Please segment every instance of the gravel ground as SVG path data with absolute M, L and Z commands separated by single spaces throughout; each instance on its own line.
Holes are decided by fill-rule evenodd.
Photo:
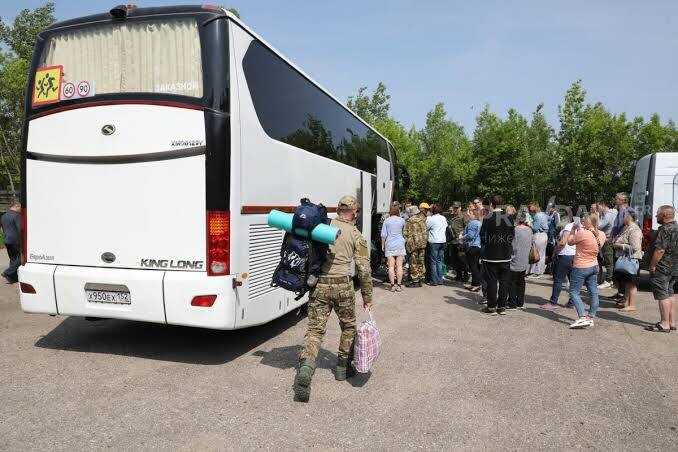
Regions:
M 646 333 L 641 327 L 657 320 L 657 310 L 650 293 L 641 293 L 637 315 L 619 314 L 610 302 L 604 302 L 600 320 L 592 330 L 573 331 L 566 328 L 575 313 L 567 308 L 551 314 L 537 308 L 549 291 L 550 278 L 529 283 L 527 309 L 503 317 L 480 314 L 476 296 L 457 286 L 412 288 L 398 294 L 375 288 L 375 316 L 382 334 L 383 351 L 371 374 L 339 384 L 332 376 L 339 330 L 334 314 L 330 320 L 309 404 L 293 402 L 292 385 L 297 350 L 306 326 L 306 319 L 294 312 L 265 326 L 234 332 L 222 332 L 112 320 L 89 322 L 83 319 L 28 315 L 21 313 L 15 286 L 0 286 L 0 450 L 53 449 L 238 449 L 271 448 L 445 449 L 458 448 L 489 449 L 678 449 L 678 334 Z

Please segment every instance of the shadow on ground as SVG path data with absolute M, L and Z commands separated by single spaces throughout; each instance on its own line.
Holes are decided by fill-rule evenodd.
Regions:
M 260 365 L 261 364 L 280 369 L 285 369 L 296 368 L 300 350 L 300 346 L 276 347 L 269 351 L 258 350 L 253 353 L 253 356 L 261 357 Z M 316 368 L 331 370 L 333 374 L 337 363 L 337 355 L 325 349 L 321 348 L 316 359 Z M 369 380 L 371 376 L 371 372 L 357 374 L 347 380 L 353 387 L 363 387 Z
M 562 324 L 569 325 L 576 317 L 575 309 L 561 305 L 560 308 L 554 311 L 541 309 L 541 306 L 548 302 L 545 298 L 536 296 L 526 295 L 525 300 L 525 312 L 539 316 Z M 611 308 L 616 308 L 616 303 L 600 298 L 600 309 L 597 314 L 598 317 L 607 321 L 617 322 L 642 327 L 652 324 L 641 320 L 628 315 L 623 314 Z M 466 292 L 457 292 L 455 295 L 443 297 L 446 303 L 451 304 L 475 311 L 480 312 L 483 306 L 478 304 L 482 297 L 478 293 Z M 588 307 L 588 298 L 586 293 L 582 293 L 582 297 Z M 607 308 L 611 310 L 602 310 L 602 308 Z
M 36 347 L 49 349 L 139 357 L 143 358 L 192 364 L 217 365 L 226 363 L 249 352 L 263 343 L 297 324 L 304 316 L 299 310 L 295 310 L 282 317 L 264 325 L 240 330 L 223 331 L 121 320 L 101 320 L 92 322 L 80 317 L 69 317 L 35 343 Z

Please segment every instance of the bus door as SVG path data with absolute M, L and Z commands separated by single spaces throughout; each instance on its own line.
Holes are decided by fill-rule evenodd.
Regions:
M 360 199 L 361 209 L 360 215 L 361 221 L 361 231 L 368 243 L 368 247 L 371 248 L 372 228 L 372 201 L 373 197 L 372 186 L 372 179 L 374 176 L 369 173 L 363 171 L 361 174 L 361 201 Z
M 377 213 L 388 213 L 390 206 L 393 188 L 393 184 L 391 178 L 391 163 L 387 160 L 377 156 Z

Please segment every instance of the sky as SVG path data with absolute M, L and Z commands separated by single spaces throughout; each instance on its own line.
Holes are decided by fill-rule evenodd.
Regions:
M 504 116 L 508 108 L 514 108 L 527 117 L 542 101 L 548 121 L 557 128 L 559 106 L 570 83 L 581 78 L 590 102 L 603 102 L 611 112 L 648 118 L 655 111 L 665 123 L 670 117 L 678 122 L 678 0 L 614 0 L 584 1 L 404 0 L 374 1 L 223 0 L 211 2 L 237 9 L 247 24 L 343 102 L 361 86 L 375 87 L 380 80 L 385 83 L 391 96 L 391 114 L 404 125 L 424 127 L 426 115 L 437 102 L 443 102 L 450 118 L 472 133 L 476 116 L 486 103 L 494 111 Z M 56 0 L 56 15 L 59 20 L 106 11 L 122 1 L 80 0 Z M 41 6 L 44 0 L 0 1 L 0 18 L 11 21 L 20 9 Z M 138 6 L 167 5 L 175 2 L 147 0 L 136 2 Z

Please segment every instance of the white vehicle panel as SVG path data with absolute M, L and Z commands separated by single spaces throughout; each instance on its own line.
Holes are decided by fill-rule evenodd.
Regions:
M 183 272 L 166 272 L 164 280 L 164 297 L 167 323 L 171 324 L 218 329 L 233 329 L 235 324 L 235 311 L 237 302 L 236 293 L 232 287 L 232 277 L 209 277 L 205 273 Z M 190 305 L 193 298 L 202 295 L 218 295 L 212 307 L 198 307 Z
M 61 163 L 27 160 L 27 185 L 28 261 L 41 263 L 132 268 L 141 268 L 143 259 L 205 262 L 205 157 L 200 155 L 191 157 L 154 162 L 109 165 Z M 102 254 L 106 252 L 114 253 L 115 261 L 109 265 L 102 261 Z M 204 262 L 202 267 L 193 270 L 204 271 Z
M 78 267 L 58 266 L 54 275 L 54 284 L 59 314 L 123 319 L 165 323 L 165 318 L 163 298 L 163 271 Z M 123 285 L 127 287 L 131 296 L 131 304 L 116 304 L 87 301 L 85 290 L 86 284 L 111 285 Z
M 144 154 L 162 152 L 194 146 L 205 145 L 204 115 L 202 111 L 174 107 L 153 105 L 111 105 L 75 109 L 30 120 L 27 142 L 27 151 L 43 154 L 66 156 L 114 156 Z M 114 133 L 108 136 L 101 133 L 104 125 L 113 125 L 115 129 Z
M 377 163 L 377 213 L 388 213 L 390 206 L 392 195 L 393 185 L 391 179 L 391 166 L 390 162 L 378 156 L 376 157 Z
M 53 276 L 57 267 L 53 265 L 35 264 L 28 263 L 19 267 L 19 280 L 24 283 L 30 284 L 35 290 L 34 294 L 20 292 L 20 303 L 23 311 L 29 313 L 34 313 L 57 314 L 56 296 L 55 293 Z

